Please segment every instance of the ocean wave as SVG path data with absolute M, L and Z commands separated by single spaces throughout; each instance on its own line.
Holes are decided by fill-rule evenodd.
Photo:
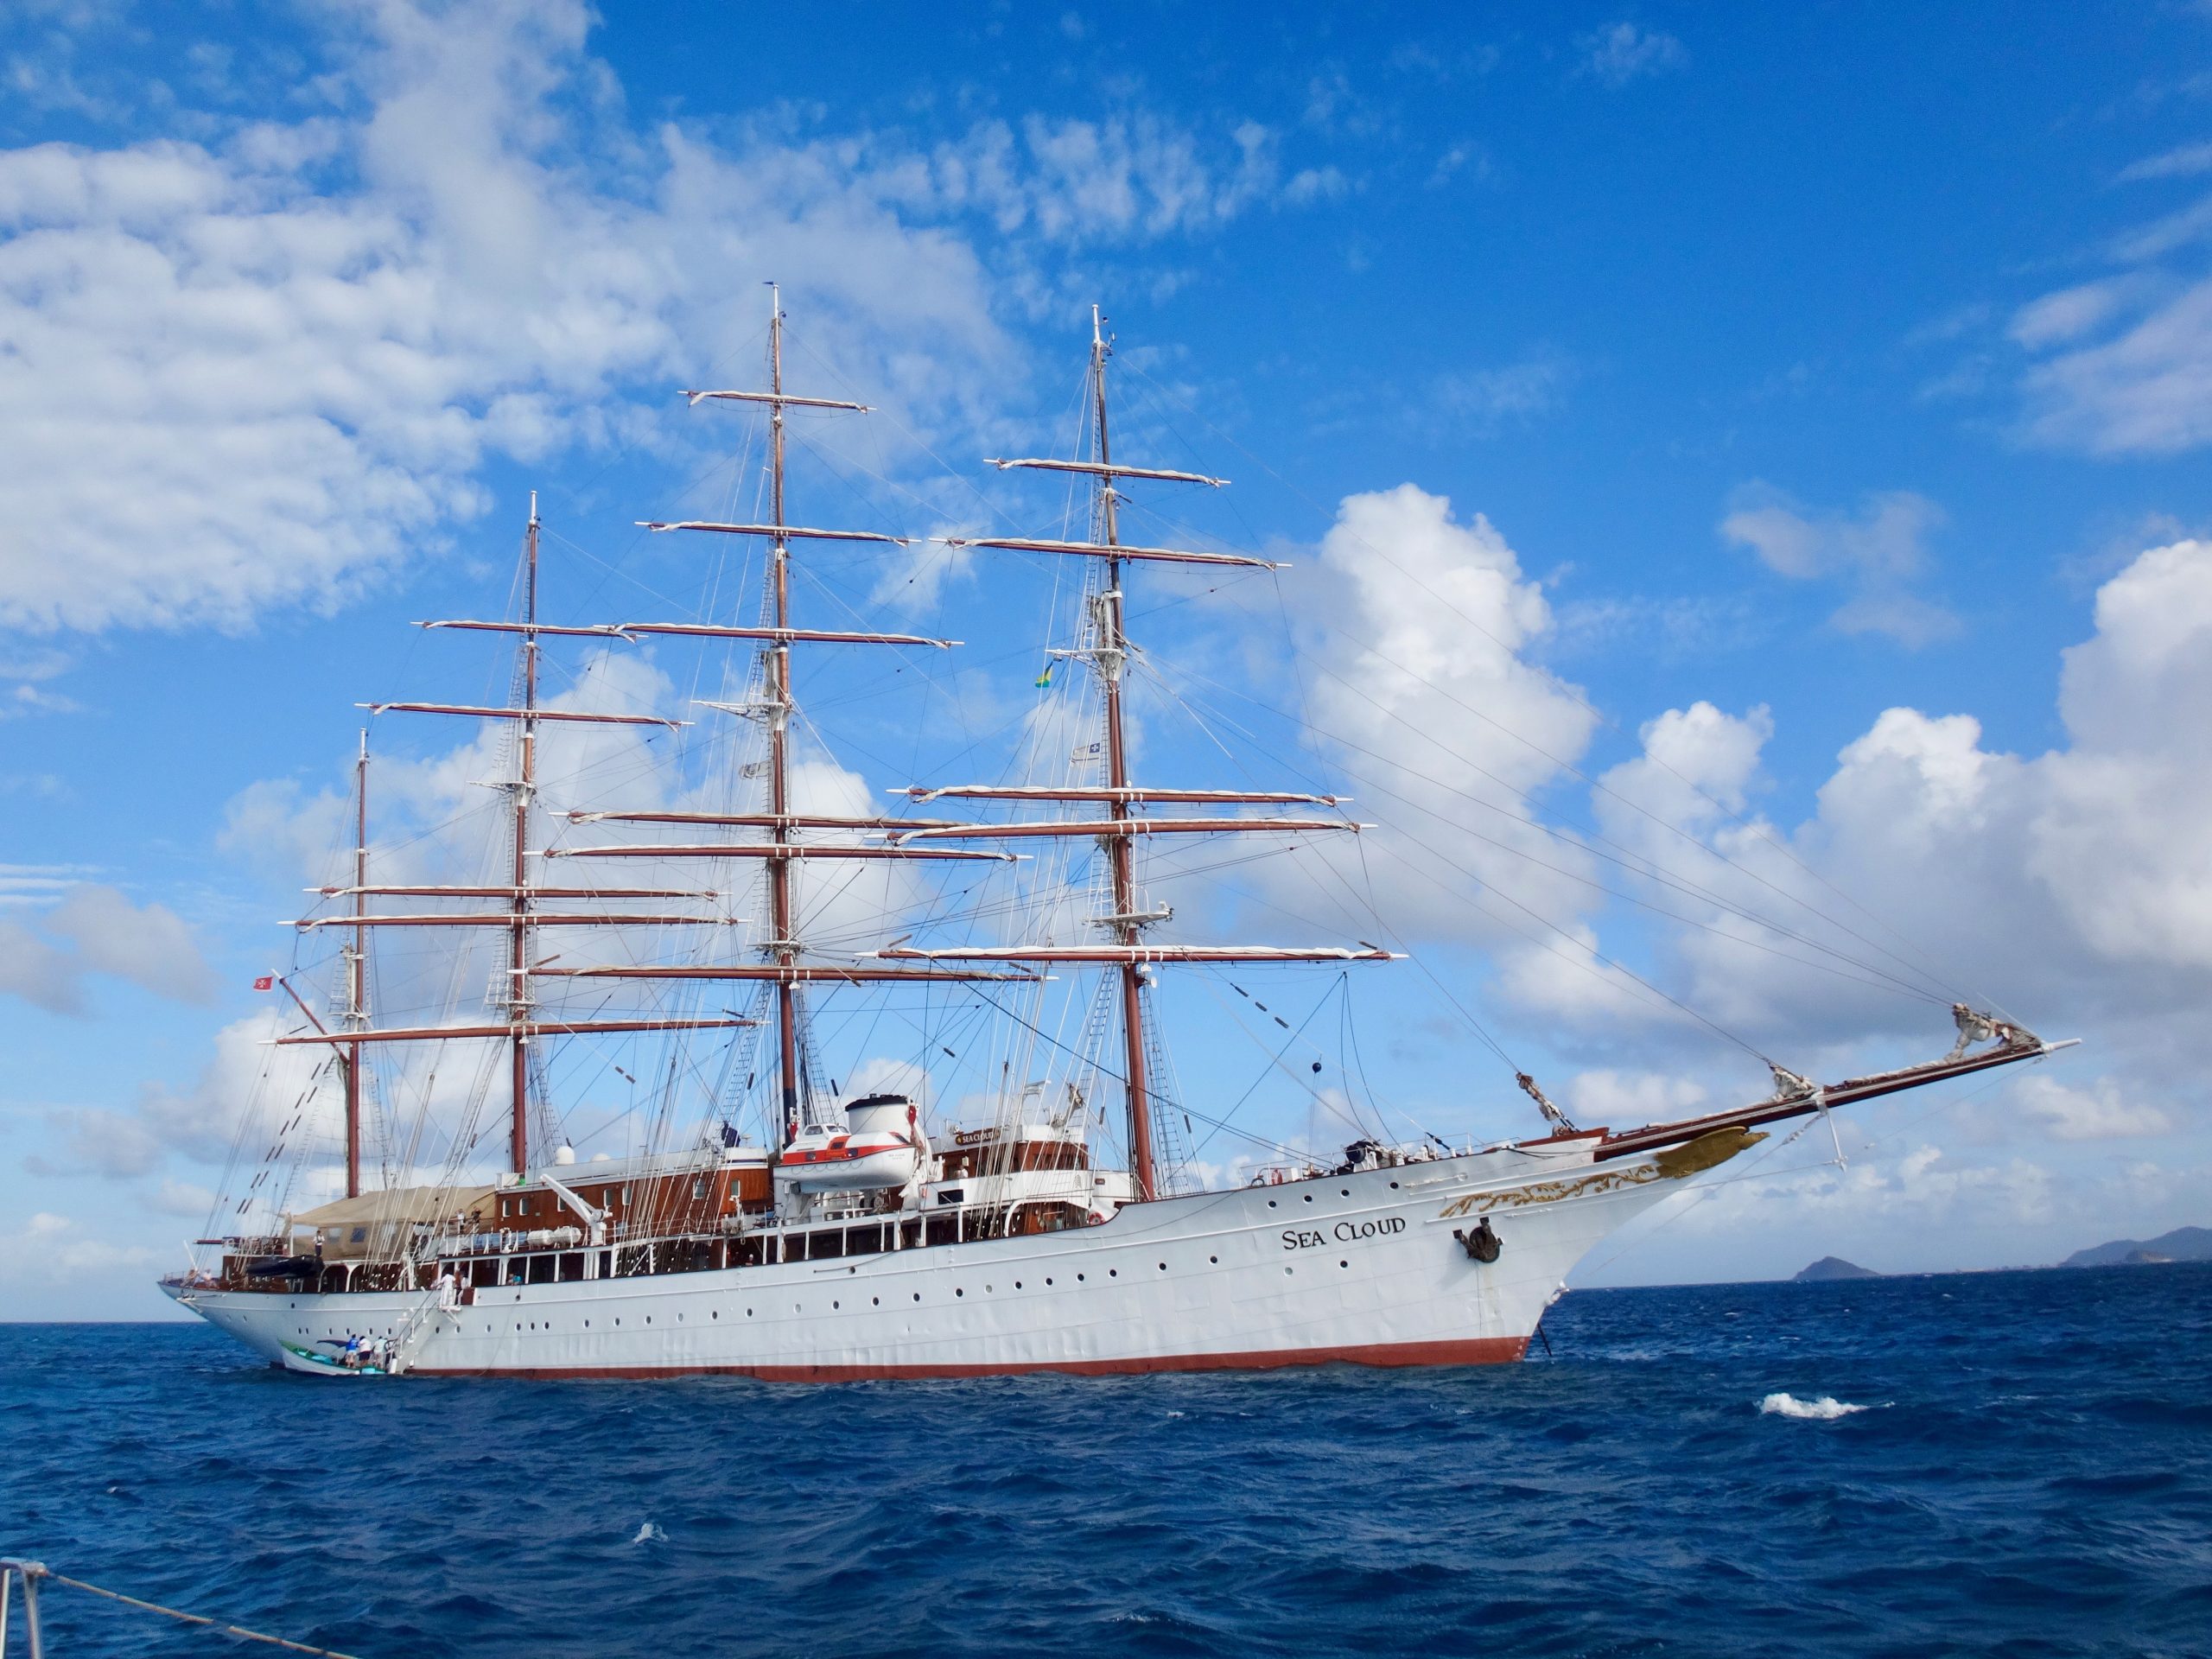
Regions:
M 1775 1392 L 1764 1397 L 1758 1407 L 1762 1414 L 1805 1420 L 1831 1421 L 1868 1409 L 1865 1405 L 1840 1402 L 1828 1395 L 1808 1400 L 1801 1400 L 1788 1392 Z

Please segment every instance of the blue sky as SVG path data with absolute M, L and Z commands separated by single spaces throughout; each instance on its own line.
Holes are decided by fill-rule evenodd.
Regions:
M 1198 702 L 1249 724 L 1251 766 L 1343 778 L 1399 850 L 1376 904 L 1433 972 L 1581 1116 L 1601 1122 L 1764 1090 L 1759 1067 L 1611 979 L 1596 949 L 1800 1069 L 1836 1072 L 1948 1045 L 1942 1012 L 1729 948 L 1647 907 L 1681 900 L 1604 855 L 1624 847 L 1769 916 L 1787 886 L 1834 918 L 1802 926 L 1859 957 L 1900 930 L 1957 982 L 2085 1050 L 1968 1100 L 1910 1100 L 1848 1125 L 1850 1166 L 1739 1184 L 1666 1220 L 1599 1278 L 1781 1274 L 1831 1250 L 1893 1269 L 2052 1260 L 2088 1242 L 2206 1218 L 2204 1096 L 2183 1039 L 2208 989 L 2212 886 L 2203 842 L 2212 602 L 2204 446 L 2212 441 L 2212 20 L 2201 7 L 1399 10 L 1347 25 L 1332 8 L 878 9 L 831 28 L 803 9 L 53 4 L 0 22 L 0 1311 L 149 1314 L 149 1277 L 206 1216 L 263 1007 L 249 982 L 290 957 L 281 919 L 327 845 L 361 700 L 495 690 L 487 657 L 404 625 L 501 609 L 529 489 L 550 524 L 549 607 L 573 621 L 703 607 L 711 563 L 631 521 L 728 503 L 743 423 L 683 410 L 671 388 L 757 373 L 766 277 L 784 283 L 799 379 L 884 407 L 864 433 L 809 428 L 794 486 L 818 517 L 910 531 L 1049 518 L 1050 499 L 982 475 L 981 454 L 1065 448 L 1092 301 L 1112 314 L 1126 445 L 1236 480 L 1217 500 L 1145 499 L 1148 529 L 1289 559 L 1282 582 L 1195 595 L 1164 579 L 1147 640 Z M 1051 572 L 973 563 L 902 584 L 857 555 L 817 562 L 821 602 L 973 643 L 933 683 L 926 736 L 842 692 L 905 687 L 825 665 L 822 721 L 848 774 L 875 791 L 1005 735 L 1039 668 Z M 1354 989 L 1378 1092 L 1452 1136 L 1527 1132 L 1528 1109 L 1426 977 Z M 1189 892 L 1195 932 L 1349 925 L 1272 867 Z M 1198 999 L 1173 1033 L 1192 1101 L 1236 1099 L 1266 1064 Z M 447 798 L 458 732 L 378 728 L 425 815 Z M 1213 766 L 1203 734 L 1163 701 L 1145 727 L 1148 765 L 1186 782 Z M 1325 1145 L 1338 1130 L 1269 1083 L 1238 1121 Z

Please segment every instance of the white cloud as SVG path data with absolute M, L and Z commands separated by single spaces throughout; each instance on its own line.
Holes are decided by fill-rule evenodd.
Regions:
M 1282 199 L 1290 205 L 1301 206 L 1321 200 L 1338 200 L 1347 194 L 1351 187 L 1349 181 L 1338 168 L 1332 167 L 1301 169 L 1290 177 L 1282 188 Z
M 1707 1090 L 1690 1079 L 1658 1073 L 1603 1068 L 1580 1071 L 1569 1079 L 1565 1090 L 1570 1116 L 1586 1127 L 1606 1126 L 1621 1128 L 1690 1116 L 1707 1104 Z
M 1560 406 L 1576 376 L 1573 364 L 1556 353 L 1541 352 L 1501 367 L 1451 372 L 1433 379 L 1421 418 L 1431 423 L 1438 416 L 1478 436 L 1485 436 Z
M 20 923 L 0 918 L 0 993 L 13 995 L 49 1012 L 72 1014 L 83 1012 L 85 1005 L 73 957 Z
M 2212 143 L 2199 143 L 2182 147 L 2131 164 L 2116 175 L 2121 183 L 2162 178 L 2192 176 L 2212 170 Z
M 578 443 L 653 437 L 667 391 L 696 365 L 728 359 L 756 329 L 758 313 L 729 299 L 778 275 L 812 353 L 913 430 L 938 436 L 986 423 L 1019 365 L 993 309 L 1049 292 L 1037 260 L 1046 250 L 1200 234 L 1262 203 L 1325 199 L 1342 183 L 1325 168 L 1300 174 L 1286 191 L 1273 135 L 1249 121 L 1209 135 L 1141 110 L 1103 120 L 988 121 L 931 150 L 893 133 L 800 138 L 788 112 L 746 125 L 725 144 L 672 124 L 643 135 L 625 127 L 612 78 L 583 48 L 590 14 L 574 0 L 454 10 L 387 2 L 346 14 L 359 38 L 325 88 L 344 112 L 281 124 L 188 123 L 205 140 L 161 139 L 111 150 L 55 143 L 0 154 L 0 433 L 12 461 L 0 483 L 0 625 L 30 630 L 246 624 L 272 607 L 337 606 L 488 505 L 477 474 L 496 454 L 533 459 Z
M 86 883 L 72 888 L 43 922 L 48 931 L 73 942 L 86 969 L 120 976 L 163 997 L 205 1005 L 215 1000 L 214 977 L 186 925 L 171 911 L 157 903 L 135 907 L 123 893 L 111 887 Z
M 154 1252 L 143 1247 L 117 1243 L 107 1237 L 88 1235 L 76 1220 L 50 1212 L 35 1212 L 9 1235 L 0 1236 L 0 1281 L 19 1287 L 56 1281 L 73 1282 L 105 1274 L 145 1268 L 157 1260 Z
M 1595 807 L 1604 833 L 1674 879 L 1649 894 L 1703 927 L 1658 927 L 1670 988 L 1713 1019 L 1782 1054 L 1849 1064 L 1878 1033 L 1930 1047 L 1953 994 L 1983 1005 L 1992 996 L 2031 1023 L 2088 1037 L 2113 1078 L 2060 1091 L 2040 1082 L 2021 1097 L 2031 1117 L 2057 1136 L 2152 1132 L 2204 1092 L 2184 1084 L 2146 1104 L 2140 1080 L 2186 1075 L 2184 1036 L 2212 989 L 2212 855 L 2200 828 L 2212 815 L 2212 734 L 2184 712 L 2212 707 L 2212 543 L 2184 542 L 2145 551 L 2099 590 L 2093 636 L 2065 652 L 2059 706 L 2066 741 L 2027 757 L 1989 748 L 1974 717 L 1891 708 L 1841 751 L 1808 818 L 1791 829 L 1747 817 L 1772 721 L 1761 710 L 1738 719 L 1702 704 L 1648 724 L 1643 757 L 1608 772 Z M 1577 1001 L 1564 995 L 1549 1011 L 1569 1020 L 1586 1018 Z
M 1923 645 L 1956 632 L 1958 620 L 1948 610 L 1913 591 L 1929 563 L 1925 539 L 1946 518 L 1936 503 L 1909 491 L 1872 493 L 1855 515 L 1804 510 L 1770 486 L 1752 484 L 1739 492 L 1719 528 L 1725 540 L 1751 550 L 1770 569 L 1796 581 L 1832 580 L 1845 583 L 1851 595 L 1831 617 L 1831 625 L 1845 633 L 1876 633 L 1910 646 Z
M 1296 593 L 1311 661 L 1324 667 L 1306 685 L 1311 724 L 1330 772 L 1393 825 L 1350 846 L 1344 837 L 1316 844 L 1298 858 L 1328 861 L 1342 887 L 1284 859 L 1264 865 L 1311 902 L 1315 891 L 1376 893 L 1384 916 L 1435 938 L 1470 930 L 1487 938 L 1516 938 L 1524 922 L 1507 907 L 1484 908 L 1485 889 L 1498 886 L 1543 908 L 1570 908 L 1573 878 L 1536 869 L 1531 854 L 1572 870 L 1577 861 L 1532 822 L 1528 798 L 1581 755 L 1597 718 L 1577 692 L 1527 658 L 1554 626 L 1542 588 L 1524 576 L 1514 550 L 1484 517 L 1459 523 L 1447 499 L 1410 486 L 1345 498 Z M 1448 851 L 1450 868 L 1415 842 Z
M 1687 67 L 1690 56 L 1679 39 L 1662 31 L 1645 29 L 1623 20 L 1582 36 L 1579 39 L 1583 72 L 1616 89 L 1640 79 Z
M 36 928 L 15 920 L 0 920 L 0 993 L 12 994 L 50 1012 L 75 1014 L 87 1011 L 81 980 L 86 973 L 111 974 L 171 1000 L 205 1004 L 214 1000 L 214 978 L 186 923 L 162 904 L 137 906 L 114 887 L 36 874 L 0 878 L 27 898 L 51 903 L 25 912 L 35 917 Z
M 2036 298 L 2015 312 L 2012 339 L 2033 355 L 2020 377 L 2022 436 L 2033 443 L 2095 454 L 2175 454 L 2212 442 L 2212 277 L 2205 275 L 2203 249 L 2212 236 L 2212 194 L 2199 198 L 2126 232 L 2107 251 L 2116 273 Z M 2137 162 L 2119 175 L 2128 183 L 2195 178 L 2212 168 L 2212 145 L 2195 144 Z
M 2174 1128 L 2173 1120 L 2155 1103 L 2126 1099 L 2118 1081 L 2108 1077 L 2097 1079 L 2086 1087 L 2073 1087 L 2040 1071 L 2019 1080 L 2010 1090 L 2012 1104 L 2056 1141 L 2075 1141 L 2161 1135 Z

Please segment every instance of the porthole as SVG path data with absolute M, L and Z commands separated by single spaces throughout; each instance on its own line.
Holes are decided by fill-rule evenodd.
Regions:
M 1211 1264 L 1218 1264 L 1218 1255 L 1210 1255 L 1209 1260 Z
M 1292 1276 L 1294 1273 L 1294 1269 L 1287 1265 L 1283 1270 L 1287 1276 Z
M 880 1297 L 874 1297 L 872 1300 L 872 1306 L 880 1306 Z
M 583 1327 L 588 1329 L 590 1326 L 590 1320 L 587 1319 L 583 1320 Z
M 921 1300 L 919 1293 L 913 1293 L 912 1299 L 914 1302 L 918 1303 Z
M 834 1312 L 841 1309 L 841 1301 L 833 1299 L 832 1307 Z
M 956 1287 L 956 1297 L 964 1297 L 964 1289 L 961 1287 Z
M 749 1306 L 746 1311 L 747 1317 L 751 1318 L 754 1316 L 754 1310 Z
M 1350 1189 L 1340 1189 L 1340 1195 L 1347 1198 L 1351 1196 Z
M 1045 1281 L 1048 1287 L 1052 1286 L 1054 1282 L 1053 1279 L 1048 1276 Z
M 1400 1183 L 1395 1180 L 1389 1183 L 1390 1190 L 1399 1190 Z
M 1160 1271 L 1166 1271 L 1167 1268 L 1167 1263 L 1162 1262 L 1158 1264 Z
M 1014 1289 L 1019 1290 L 1023 1287 L 1022 1281 L 1018 1281 L 1014 1282 Z
M 620 1318 L 617 1315 L 613 1320 L 613 1324 L 619 1327 L 621 1323 Z
M 719 1320 L 719 1309 L 710 1311 L 710 1318 L 715 1320 Z
M 1310 1205 L 1314 1201 L 1313 1193 L 1303 1194 L 1303 1200 Z
M 991 1294 L 995 1292 L 995 1287 L 988 1282 L 984 1287 L 987 1294 Z
M 1341 1268 L 1349 1268 L 1349 1260 L 1340 1260 L 1339 1265 Z
M 1271 1198 L 1268 1202 L 1268 1208 L 1277 1208 L 1277 1201 Z
M 1118 1269 L 1113 1269 L 1109 1268 L 1109 1277 L 1118 1278 Z
M 1079 1282 L 1084 1282 L 1086 1278 L 1085 1274 L 1079 1272 L 1077 1276 Z

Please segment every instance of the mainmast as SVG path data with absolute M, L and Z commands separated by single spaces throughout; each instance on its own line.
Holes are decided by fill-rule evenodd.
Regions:
M 526 536 L 524 607 L 516 775 L 513 789 L 511 922 L 508 968 L 511 1071 L 509 1142 L 511 1167 L 519 1176 L 528 1176 L 528 1028 L 531 1007 L 528 979 L 528 940 L 531 898 L 528 839 L 531 801 L 534 791 L 537 704 L 540 644 L 537 628 L 539 532 L 537 493 L 532 491 Z
M 772 313 L 770 329 L 771 492 L 772 626 L 779 631 L 789 629 L 789 537 L 785 532 L 785 421 L 782 367 L 782 316 L 779 286 L 771 282 Z M 791 842 L 787 743 L 791 698 L 790 642 L 779 638 L 766 648 L 770 798 L 773 843 L 781 848 Z M 786 976 L 776 981 L 780 1124 L 786 1138 L 798 1131 L 800 1090 L 797 989 Z M 771 910 L 770 951 L 776 965 L 788 969 L 796 956 L 791 894 L 791 858 L 775 855 L 765 861 Z
M 1098 640 L 1093 662 L 1103 690 L 1109 815 L 1115 827 L 1101 837 L 1109 859 L 1114 912 L 1109 922 L 1118 943 L 1129 947 L 1139 944 L 1146 919 L 1138 914 L 1133 859 L 1134 837 L 1125 826 L 1131 817 L 1122 702 L 1122 681 L 1127 651 L 1122 617 L 1122 561 L 1116 553 L 1105 557 L 1103 589 L 1094 599 Z M 1143 992 L 1147 966 L 1131 957 L 1120 964 L 1129 1156 L 1139 1197 L 1147 1200 L 1156 1196 L 1148 1073 L 1143 1036 Z M 1096 429 L 1096 459 L 1102 469 L 1111 467 L 1106 378 L 1107 347 L 1099 308 L 1094 304 L 1091 368 Z M 1095 500 L 1102 543 L 1118 549 L 1117 493 L 1110 470 L 1097 476 Z

